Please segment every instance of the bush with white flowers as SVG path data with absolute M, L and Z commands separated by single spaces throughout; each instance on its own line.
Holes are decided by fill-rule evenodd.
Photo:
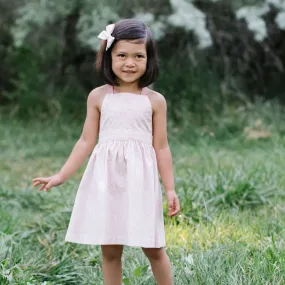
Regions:
M 198 48 L 202 49 L 211 46 L 213 41 L 206 24 L 207 17 L 205 13 L 197 8 L 192 0 L 168 0 L 173 11 L 168 15 L 153 16 L 155 15 L 147 11 L 143 12 L 134 13 L 133 17 L 144 21 L 151 29 L 156 39 L 163 39 L 168 26 L 178 27 L 182 28 L 187 32 L 191 30 L 196 37 L 198 44 Z M 16 18 L 12 32 L 16 46 L 20 46 L 32 37 L 36 38 L 43 28 L 56 22 L 58 23 L 58 28 L 64 30 L 64 20 L 72 11 L 77 5 L 77 1 L 63 0 L 59 1 L 53 0 L 47 0 L 37 1 L 29 1 L 18 9 Z M 91 48 L 96 51 L 99 46 L 99 41 L 96 35 L 109 23 L 119 20 L 120 16 L 116 5 L 108 5 L 100 1 L 85 0 L 80 2 L 79 17 L 77 24 L 77 37 L 82 44 Z M 267 36 L 267 29 L 263 16 L 273 8 L 278 11 L 275 21 L 279 28 L 285 30 L 285 0 L 265 0 L 258 4 L 249 6 L 245 5 L 237 9 L 235 13 L 237 20 L 244 19 L 247 23 L 249 29 L 254 33 L 254 37 L 256 41 L 263 41 Z M 219 2 L 219 0 L 209 0 L 209 2 Z
M 248 25 L 248 27 L 254 34 L 256 41 L 263 41 L 267 36 L 267 31 L 266 24 L 263 18 L 263 16 L 269 12 L 271 8 L 275 8 L 278 11 L 276 16 L 275 21 L 279 28 L 285 30 L 285 0 L 265 0 L 264 3 L 258 4 L 259 5 L 245 6 L 240 8 L 236 11 L 236 15 L 237 19 L 245 19 Z

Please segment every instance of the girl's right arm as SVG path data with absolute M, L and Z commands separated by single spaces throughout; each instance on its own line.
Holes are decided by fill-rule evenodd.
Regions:
M 98 104 L 98 98 L 101 96 L 97 96 L 96 89 L 91 91 L 87 99 L 87 112 L 85 122 L 83 128 L 82 133 L 79 139 L 76 143 L 68 159 L 61 169 L 59 173 L 58 173 L 64 182 L 70 178 L 82 164 L 95 146 L 97 138 L 99 127 L 99 120 L 100 114 Z
M 83 128 L 82 133 L 79 139 L 76 143 L 69 157 L 66 162 L 61 169 L 57 174 L 50 177 L 39 177 L 32 180 L 33 184 L 33 187 L 42 184 L 39 190 L 45 189 L 45 191 L 54 186 L 60 185 L 70 178 L 82 164 L 95 146 L 98 134 L 99 129 L 100 113 L 100 104 L 102 101 L 104 95 L 102 86 L 91 91 L 87 99 L 87 112 L 85 122 Z

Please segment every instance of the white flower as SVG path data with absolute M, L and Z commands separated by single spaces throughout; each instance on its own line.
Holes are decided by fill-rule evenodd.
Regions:
M 284 12 L 280 12 L 277 16 L 275 20 L 276 23 L 280 29 L 285 30 L 285 10 Z
M 77 36 L 80 42 L 87 46 L 96 51 L 100 46 L 101 41 L 98 37 L 98 34 L 102 31 L 102 27 L 105 27 L 108 23 L 112 22 L 114 23 L 121 18 L 109 7 L 105 6 L 99 6 L 89 11 L 85 11 L 80 17 L 76 27 L 78 32 Z
M 249 30 L 250 30 L 254 33 L 254 37 L 256 41 L 263 41 L 267 36 L 267 32 L 266 25 L 265 21 L 261 18 L 264 14 L 268 13 L 270 9 L 269 6 L 265 4 L 266 5 L 254 6 L 249 6 L 241 8 L 237 10 L 236 15 L 237 19 L 242 19 L 243 17 L 246 21 L 248 25 Z
M 154 15 L 150 13 L 137 13 L 134 18 L 143 22 L 149 27 L 152 33 L 155 40 L 157 40 L 161 39 L 165 35 L 166 23 L 164 18 L 163 17 L 159 17 L 158 20 L 155 20 Z
M 266 0 L 267 4 L 270 4 L 277 8 L 285 10 L 285 0 Z
M 188 31 L 193 31 L 197 38 L 199 43 L 198 46 L 200 48 L 204 48 L 208 47 L 212 45 L 212 39 L 210 34 L 206 27 L 206 17 L 204 13 L 198 9 L 191 3 L 187 2 L 184 0 L 170 0 L 174 13 L 168 17 L 169 23 L 177 27 L 181 27 Z

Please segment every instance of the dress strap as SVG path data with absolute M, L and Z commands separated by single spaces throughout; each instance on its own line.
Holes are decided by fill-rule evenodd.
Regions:
M 148 91 L 147 87 L 143 87 L 141 92 L 141 96 L 142 95 L 148 96 Z
M 107 93 L 109 94 L 113 94 L 113 90 L 114 92 L 113 87 L 113 86 L 108 84 L 107 87 Z

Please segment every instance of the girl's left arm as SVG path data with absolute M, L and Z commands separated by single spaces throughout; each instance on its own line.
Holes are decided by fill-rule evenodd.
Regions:
M 167 138 L 167 118 L 166 120 L 167 107 L 165 98 L 160 94 L 156 92 L 155 97 L 153 101 L 153 145 L 156 154 L 159 172 L 166 192 L 171 191 L 175 191 L 174 179 L 172 163 L 172 157 Z
M 153 108 L 153 146 L 155 150 L 157 160 L 158 168 L 164 187 L 168 201 L 169 207 L 169 215 L 172 216 L 176 215 L 180 209 L 179 201 L 176 194 L 175 189 L 172 161 L 172 157 L 168 142 L 167 135 L 167 105 L 164 96 L 160 94 L 155 92 L 152 102 Z

